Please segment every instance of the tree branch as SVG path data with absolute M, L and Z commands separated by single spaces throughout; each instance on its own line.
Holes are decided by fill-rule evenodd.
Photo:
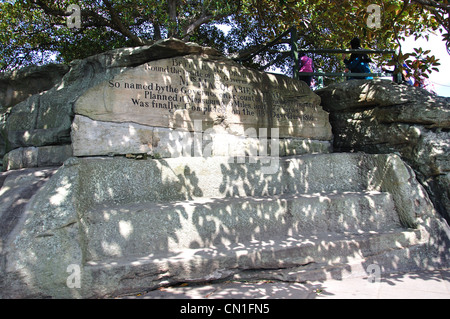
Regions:
M 235 10 L 226 13 L 216 14 L 210 13 L 207 8 L 203 7 L 200 17 L 193 19 L 183 30 L 183 40 L 186 41 L 188 40 L 190 35 L 194 32 L 202 25 L 210 22 L 216 20 L 220 20 L 226 17 L 236 13 L 240 11 L 241 7 L 241 0 L 235 2 Z
M 183 38 L 184 41 L 187 41 L 190 35 L 191 34 L 202 25 L 211 21 L 222 18 L 228 16 L 228 14 L 221 15 L 215 16 L 211 14 L 204 14 L 199 18 L 194 21 L 187 26 L 184 31 Z
M 54 16 L 69 16 L 73 13 L 68 12 L 65 10 L 61 10 L 52 8 L 47 5 L 47 4 L 40 0 L 32 0 L 31 2 L 36 5 L 40 8 L 47 14 Z
M 436 1 L 430 0 L 413 0 L 411 1 L 420 4 L 424 6 L 428 6 L 430 7 L 442 9 L 448 12 L 450 12 L 450 4 L 441 3 Z
M 167 1 L 168 9 L 169 21 L 169 25 L 168 30 L 169 28 L 168 36 L 171 37 L 179 37 L 179 33 L 177 19 L 177 0 L 169 0 Z
M 157 41 L 162 39 L 161 27 L 160 26 L 157 22 L 154 22 L 152 23 L 154 30 L 153 40 Z
M 104 0 L 104 2 L 111 16 L 111 22 L 113 26 L 115 26 L 113 29 L 119 32 L 126 37 L 133 41 L 134 44 L 139 46 L 147 44 L 145 42 L 145 41 L 140 38 L 129 30 L 122 22 L 117 12 L 113 7 L 110 1 L 108 0 Z
M 109 0 L 104 0 L 107 9 L 111 17 L 110 21 L 93 10 L 81 9 L 82 25 L 84 27 L 108 27 L 118 32 L 133 41 L 134 44 L 138 46 L 147 44 L 143 40 L 133 33 L 123 24 L 119 15 L 112 5 Z M 53 8 L 47 5 L 44 1 L 40 0 L 32 0 L 32 3 L 42 10 L 47 14 L 51 16 L 58 16 L 62 17 L 66 16 L 70 16 L 72 13 L 62 10 Z

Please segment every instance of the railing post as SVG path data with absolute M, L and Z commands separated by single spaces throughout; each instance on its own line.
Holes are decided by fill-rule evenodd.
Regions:
M 402 71 L 401 66 L 400 68 L 398 61 L 395 66 L 395 68 L 393 74 L 393 81 L 398 84 L 402 83 L 402 79 L 403 79 L 402 75 Z
M 297 30 L 294 26 L 291 29 L 291 49 L 294 62 L 293 69 L 293 78 L 298 80 L 299 76 L 299 60 L 298 41 L 298 37 Z

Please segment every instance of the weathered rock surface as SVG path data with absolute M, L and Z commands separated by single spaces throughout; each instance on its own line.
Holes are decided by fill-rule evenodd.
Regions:
M 299 281 L 362 275 L 367 266 L 374 263 L 380 265 L 384 273 L 448 266 L 449 228 L 435 213 L 425 191 L 415 179 L 414 172 L 395 155 L 341 154 L 304 155 L 279 160 L 277 173 L 269 176 L 262 174 L 262 164 L 229 163 L 228 158 L 176 158 L 156 160 L 131 160 L 123 158 L 72 158 L 40 189 L 20 216 L 20 222 L 7 236 L 2 252 L 4 259 L 1 270 L 0 290 L 2 298 L 33 297 L 76 298 L 101 297 L 151 289 L 180 282 L 196 282 L 230 278 Z
M 153 60 L 191 54 L 201 54 L 218 55 L 217 51 L 190 43 L 174 40 L 165 40 L 150 46 L 118 49 L 84 59 L 73 61 L 67 71 L 66 67 L 61 67 L 64 72 L 57 73 L 62 77 L 59 82 L 57 77 L 51 77 L 53 82 L 44 83 L 44 92 L 40 87 L 37 92 L 30 90 L 25 93 L 14 93 L 18 98 L 10 98 L 12 89 L 10 85 L 4 86 L 0 93 L 0 97 L 4 96 L 6 105 L 11 105 L 25 98 L 26 99 L 6 110 L 2 114 L 0 126 L 1 131 L 0 138 L 0 157 L 14 149 L 22 147 L 35 147 L 71 144 L 71 126 L 74 116 L 73 107 L 76 100 L 85 92 L 100 83 L 108 80 L 127 69 Z M 45 70 L 50 67 L 43 67 L 38 70 Z M 41 75 L 40 71 L 32 75 Z M 33 93 L 38 93 L 29 97 Z
M 0 298 L 9 298 L 13 296 L 8 293 L 9 287 L 5 287 L 2 283 L 5 278 L 7 270 L 6 271 L 7 253 L 9 244 L 17 233 L 14 232 L 21 228 L 21 223 L 26 217 L 27 206 L 30 200 L 38 190 L 42 188 L 45 184 L 57 170 L 56 168 L 29 168 L 29 169 L 9 171 L 0 173 L 0 267 L 4 273 L 0 277 Z M 21 281 L 21 278 L 9 278 L 13 281 Z
M 68 158 L 72 157 L 72 149 L 71 145 L 58 145 L 54 146 L 32 147 L 23 148 L 19 148 L 12 151 L 5 155 L 3 159 L 3 168 L 6 170 L 13 170 L 25 168 L 40 167 L 48 167 L 61 166 Z
M 440 213 L 450 222 L 450 186 L 449 182 L 450 162 L 450 99 L 433 95 L 424 90 L 387 81 L 376 80 L 372 81 L 354 80 L 339 84 L 332 85 L 316 92 L 321 98 L 324 109 L 330 112 L 330 119 L 333 129 L 335 151 L 361 151 L 371 153 L 398 153 L 416 172 L 420 180 L 426 188 Z
M 8 72 L 0 74 L 0 109 L 5 109 L 13 106 L 33 95 L 46 91 L 61 81 L 62 77 L 69 71 L 69 67 L 67 65 L 57 64 L 50 64 L 42 66 L 31 66 L 12 72 Z
M 53 64 L 42 66 L 31 66 L 17 71 L 0 74 L 0 157 L 3 157 L 5 153 L 10 149 L 7 136 L 6 122 L 13 106 L 25 100 L 33 95 L 41 93 L 51 88 L 61 81 L 62 77 L 68 72 L 69 67 L 65 65 Z
M 429 198 L 412 169 L 395 154 L 342 153 L 279 157 L 309 153 L 330 153 L 331 130 L 328 115 L 319 104 L 319 98 L 300 82 L 284 77 L 264 74 L 246 69 L 224 58 L 214 50 L 175 40 L 167 40 L 148 47 L 120 49 L 75 62 L 57 84 L 11 107 L 0 119 L 5 167 L 14 168 L 59 164 L 73 154 L 58 171 L 35 169 L 0 173 L 0 298 L 38 297 L 73 298 L 101 297 L 150 289 L 181 282 L 195 282 L 229 278 L 299 281 L 361 275 L 369 265 L 377 263 L 385 273 L 449 266 L 450 229 L 436 213 Z M 448 190 L 448 107 L 443 100 L 421 93 L 411 100 L 409 88 L 378 82 L 353 81 L 320 91 L 324 105 L 333 115 L 335 142 L 339 150 L 357 150 L 361 138 L 368 152 L 400 153 L 405 160 L 428 165 L 415 170 L 425 185 Z M 143 153 L 159 158 L 149 159 Z
M 88 156 L 145 153 L 157 157 L 167 157 L 198 154 L 198 150 L 180 150 L 179 144 L 187 132 L 196 132 L 203 135 L 201 139 L 210 141 L 207 155 L 229 155 L 233 156 L 255 154 L 252 149 L 266 147 L 259 145 L 260 128 L 266 129 L 265 136 L 272 137 L 272 128 L 279 128 L 281 140 L 277 155 L 295 155 L 314 152 L 331 152 L 331 130 L 327 114 L 319 105 L 319 98 L 301 82 L 281 76 L 269 75 L 247 69 L 224 57 L 215 50 L 169 38 L 150 46 L 118 49 L 74 62 L 52 78 L 54 82 L 43 84 L 46 89 L 30 90 L 27 94 L 17 93 L 21 98 L 8 100 L 10 105 L 23 100 L 10 108 L 0 117 L 0 156 L 16 150 L 4 160 L 17 164 L 8 167 L 22 167 L 31 162 L 26 156 L 29 149 L 72 144 L 74 156 Z M 9 87 L 4 90 L 4 95 L 11 91 Z M 64 152 L 57 156 L 61 158 L 68 153 Z M 200 121 L 200 133 L 197 125 L 195 121 Z M 49 65 L 41 70 L 55 67 Z
M 277 138 L 285 139 L 290 138 L 309 141 L 331 141 L 331 129 L 328 119 L 328 114 L 320 108 L 320 100 L 304 83 L 284 76 L 267 74 L 246 68 L 227 58 L 203 55 L 189 55 L 187 56 L 157 60 L 127 70 L 90 89 L 75 102 L 75 118 L 72 134 L 72 139 L 75 156 L 85 156 L 115 154 L 140 153 L 156 154 L 160 157 L 173 156 L 180 153 L 171 141 L 176 141 L 187 132 L 195 132 L 201 143 L 205 140 L 217 144 L 211 148 L 226 150 L 230 146 L 239 151 L 238 137 L 257 139 L 261 134 L 260 130 L 265 130 L 265 137 L 273 136 L 272 130 L 277 129 Z M 166 152 L 162 154 L 154 151 L 162 147 L 173 146 L 174 154 Z M 250 152 L 244 145 L 240 150 L 244 156 Z M 228 136 L 228 140 L 217 140 L 221 135 Z M 114 129 L 113 135 L 104 133 Z M 159 139 L 157 135 L 164 135 L 164 139 Z M 200 156 L 205 155 L 201 147 Z M 208 156 L 217 154 L 209 151 Z M 194 153 L 193 148 L 188 154 Z

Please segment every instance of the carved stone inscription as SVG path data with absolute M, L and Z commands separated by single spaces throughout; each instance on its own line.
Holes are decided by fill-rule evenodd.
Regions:
M 203 129 L 221 125 L 234 134 L 243 134 L 246 128 L 280 128 L 280 137 L 291 136 L 328 140 L 332 137 L 327 114 L 320 106 L 320 98 L 301 82 L 282 76 L 271 75 L 250 70 L 224 58 L 210 60 L 196 56 L 189 56 L 155 61 L 130 69 L 91 89 L 76 102 L 75 112 L 95 120 L 111 122 L 130 122 L 155 127 L 194 130 L 194 120 L 202 120 Z

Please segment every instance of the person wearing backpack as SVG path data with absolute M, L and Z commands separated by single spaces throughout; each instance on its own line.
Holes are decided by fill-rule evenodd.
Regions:
M 369 65 L 372 61 L 367 54 L 356 53 L 352 53 L 350 59 L 344 59 L 344 62 L 347 68 L 346 72 L 350 71 L 352 73 L 371 73 Z M 361 49 L 361 44 L 359 38 L 354 38 L 350 43 L 352 49 L 356 50 Z M 349 79 L 374 79 L 371 77 L 357 76 L 355 77 L 349 77 Z

